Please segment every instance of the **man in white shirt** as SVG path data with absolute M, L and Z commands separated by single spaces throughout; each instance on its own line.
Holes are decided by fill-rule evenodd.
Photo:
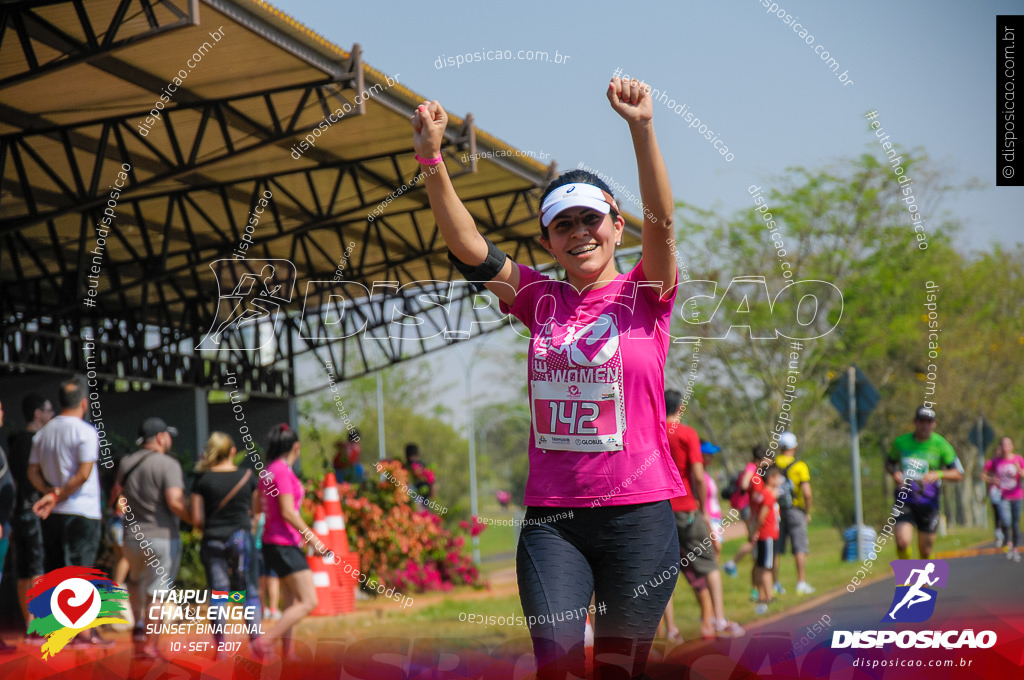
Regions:
M 47 572 L 66 566 L 94 566 L 101 539 L 102 526 L 101 493 L 96 465 L 99 455 L 99 438 L 96 429 L 83 420 L 89 404 L 85 388 L 79 380 L 71 379 L 61 384 L 58 397 L 60 413 L 38 431 L 33 439 L 29 462 L 28 477 L 35 488 L 45 495 L 33 505 L 33 510 L 43 521 L 44 566 Z M 102 639 L 90 628 L 91 635 L 81 643 L 106 646 L 113 643 Z

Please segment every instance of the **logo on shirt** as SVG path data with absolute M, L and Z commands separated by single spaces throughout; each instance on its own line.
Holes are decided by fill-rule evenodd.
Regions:
M 578 366 L 591 367 L 603 365 L 613 358 L 619 347 L 619 331 L 612 315 L 608 314 L 603 314 L 577 331 L 571 326 L 563 344 L 568 346 L 568 356 L 570 363 Z
M 106 624 L 129 623 L 122 616 L 129 594 L 108 578 L 105 573 L 97 569 L 77 566 L 69 566 L 54 570 L 35 579 L 34 584 L 27 594 L 29 611 L 34 617 L 28 626 L 27 633 L 35 633 L 46 638 L 41 649 L 43 659 L 54 656 L 80 632 Z

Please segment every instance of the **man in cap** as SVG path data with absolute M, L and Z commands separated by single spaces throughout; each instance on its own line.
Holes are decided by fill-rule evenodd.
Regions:
M 901 511 L 896 520 L 895 534 L 898 559 L 909 559 L 911 555 L 910 545 L 914 526 L 918 528 L 918 545 L 921 559 L 930 559 L 939 520 L 939 492 L 943 481 L 959 481 L 963 479 L 963 470 L 949 441 L 934 432 L 937 418 L 933 409 L 922 406 L 915 411 L 914 431 L 897 437 L 892 444 L 886 464 L 886 471 L 892 475 L 897 487 L 895 509 Z
M 160 623 L 148 619 L 150 601 L 154 591 L 171 589 L 180 564 L 182 547 L 179 531 L 179 519 L 191 522 L 180 463 L 169 454 L 178 431 L 156 416 L 142 421 L 137 442 L 142 448 L 120 460 L 114 496 L 120 488 L 125 501 L 123 505 L 125 528 L 123 551 L 131 566 L 127 583 L 136 623 L 133 639 L 144 655 L 157 656 L 157 635 L 146 635 L 146 623 Z
M 779 440 L 779 453 L 775 459 L 775 464 L 782 470 L 784 477 L 777 496 L 780 512 L 780 524 L 779 555 L 786 554 L 788 544 L 794 556 L 797 572 L 796 592 L 801 595 L 813 593 L 815 589 L 806 581 L 806 562 L 809 551 L 808 524 L 811 520 L 812 493 L 809 469 L 805 462 L 796 459 L 797 437 L 791 432 L 786 431 L 781 434 Z M 774 582 L 777 592 L 784 592 L 778 579 L 778 565 L 780 560 L 776 560 L 774 570 Z

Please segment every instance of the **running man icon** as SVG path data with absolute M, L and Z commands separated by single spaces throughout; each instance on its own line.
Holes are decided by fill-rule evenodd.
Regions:
M 930 563 L 923 569 L 911 570 L 908 580 L 904 585 L 909 585 L 915 574 L 919 574 L 917 582 L 910 586 L 900 603 L 889 612 L 889 617 L 895 620 L 895 612 L 905 604 L 908 609 L 915 604 L 928 601 L 933 599 L 933 595 L 922 591 L 921 588 L 926 585 L 935 585 L 939 580 L 939 578 L 929 579 L 929 575 L 934 571 L 934 564 Z
M 948 564 L 942 560 L 896 560 L 891 562 L 896 578 L 896 587 L 891 607 L 883 621 L 918 622 L 926 620 L 933 614 L 938 594 L 934 588 L 945 588 L 948 575 Z
M 218 302 L 218 318 L 221 312 L 221 305 L 229 310 L 225 318 L 218 325 L 215 318 L 210 330 L 199 345 L 200 349 L 218 349 L 224 333 L 232 328 L 239 329 L 246 323 L 270 320 L 283 305 L 291 301 L 296 274 L 294 265 L 286 260 L 248 260 L 246 266 L 264 264 L 258 274 L 253 270 L 244 272 L 239 275 L 234 267 L 216 266 L 224 263 L 235 264 L 229 260 L 219 260 L 211 265 L 217 275 L 218 288 L 236 278 L 236 283 L 227 294 L 220 294 Z M 239 347 L 235 349 L 259 349 L 259 347 Z M 242 345 L 247 341 L 240 339 Z

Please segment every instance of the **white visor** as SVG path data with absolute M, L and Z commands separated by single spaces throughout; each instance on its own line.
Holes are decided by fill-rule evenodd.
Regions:
M 608 214 L 614 204 L 610 204 L 611 197 L 597 187 L 586 183 L 573 183 L 558 187 L 545 198 L 541 207 L 541 225 L 547 228 L 558 214 L 567 209 L 575 207 L 586 207 L 591 208 L 603 214 Z

